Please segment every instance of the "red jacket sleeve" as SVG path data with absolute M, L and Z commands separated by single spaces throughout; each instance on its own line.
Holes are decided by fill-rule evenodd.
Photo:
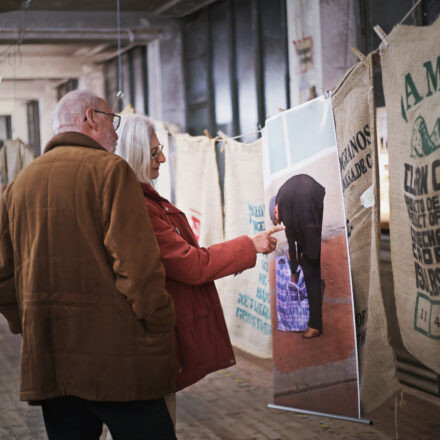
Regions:
M 247 236 L 243 236 L 221 243 L 213 245 L 208 248 L 199 248 L 190 244 L 178 234 L 174 227 L 159 215 L 149 210 L 150 216 L 160 249 L 161 259 L 165 269 L 167 277 L 188 285 L 198 285 L 224 277 L 253 267 L 256 262 L 256 252 L 252 240 Z

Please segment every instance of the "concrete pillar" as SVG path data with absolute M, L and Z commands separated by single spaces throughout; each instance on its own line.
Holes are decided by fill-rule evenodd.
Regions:
M 92 64 L 85 64 L 81 66 L 81 75 L 78 80 L 78 88 L 92 91 L 99 96 L 103 97 L 105 96 L 104 85 L 104 80 L 103 69 L 102 65 Z
M 26 100 L 20 99 L 0 99 L 0 115 L 11 115 L 11 121 L 12 139 L 20 138 L 24 143 L 28 143 L 27 119 L 26 112 Z
M 41 149 L 43 149 L 48 140 L 52 137 L 50 122 L 50 114 L 57 104 L 56 93 L 56 82 L 49 80 L 24 80 L 16 82 L 15 89 L 12 81 L 3 81 L 0 85 L 0 114 L 11 114 L 12 134 L 13 138 L 19 138 L 26 143 L 28 142 L 28 125 L 26 107 L 26 103 L 31 100 L 37 100 L 39 104 Z
M 52 136 L 51 121 L 51 114 L 55 107 L 58 102 L 56 92 L 56 88 L 52 82 L 46 82 L 44 93 L 40 96 L 39 101 L 40 123 L 41 152 L 43 152 L 45 146 Z
M 170 24 L 159 38 L 148 45 L 148 71 L 149 93 L 149 113 L 152 118 L 174 124 L 184 131 L 186 123 L 185 110 L 183 68 L 183 48 L 179 22 L 175 21 Z
M 319 95 L 337 85 L 347 71 L 356 61 L 350 50 L 356 45 L 356 30 L 353 0 L 287 0 L 289 67 L 291 82 L 291 100 L 292 106 L 300 104 L 315 96 Z
M 289 65 L 291 97 L 291 105 L 296 106 L 306 101 L 315 94 L 319 95 L 322 94 L 322 61 L 321 40 L 320 7 L 320 0 L 287 0 L 288 49 L 289 53 Z
M 329 90 L 337 85 L 347 71 L 357 60 L 351 51 L 351 47 L 356 47 L 356 32 L 354 6 L 353 0 L 321 0 L 320 7 L 321 34 L 322 60 L 322 86 L 324 90 Z
M 149 101 L 148 105 L 149 111 L 149 116 L 156 120 L 161 121 L 163 120 L 162 92 L 162 71 L 160 51 L 160 40 L 158 39 L 147 45 L 148 63 L 148 95 Z

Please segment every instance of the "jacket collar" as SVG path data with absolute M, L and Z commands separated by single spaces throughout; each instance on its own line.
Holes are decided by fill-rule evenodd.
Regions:
M 145 183 L 139 182 L 143 191 L 144 195 L 148 197 L 153 200 L 160 202 L 161 201 L 167 201 L 167 200 L 160 196 L 158 192 L 155 190 L 153 186 L 147 183 Z
M 45 148 L 44 153 L 45 153 L 59 146 L 77 146 L 96 149 L 107 151 L 99 143 L 90 137 L 86 135 L 79 132 L 71 131 L 67 131 L 54 136 L 47 144 Z

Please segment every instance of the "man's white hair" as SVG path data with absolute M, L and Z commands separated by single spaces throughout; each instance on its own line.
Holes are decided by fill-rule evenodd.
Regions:
M 150 119 L 144 115 L 129 114 L 121 116 L 121 123 L 118 129 L 118 140 L 115 153 L 125 159 L 131 167 L 137 178 L 140 182 L 152 184 L 150 176 L 150 168 L 151 158 L 150 154 L 151 146 L 151 137 L 154 131 L 154 125 Z
M 82 131 L 81 129 L 86 114 L 86 110 L 90 107 L 97 108 L 104 99 L 87 90 L 75 90 L 66 94 L 58 103 L 51 115 L 51 127 L 54 135 L 68 131 Z

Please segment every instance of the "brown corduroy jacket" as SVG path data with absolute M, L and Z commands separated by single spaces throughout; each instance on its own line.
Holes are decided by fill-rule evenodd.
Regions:
M 4 194 L 0 207 L 0 310 L 7 318 L 12 332 L 22 334 L 20 399 L 34 401 L 65 395 L 72 395 L 91 400 L 112 401 L 146 400 L 160 397 L 174 390 L 174 340 L 173 336 L 174 318 L 172 302 L 165 289 L 165 277 L 157 244 L 139 185 L 132 171 L 124 160 L 106 151 L 92 139 L 79 133 L 69 132 L 54 137 L 46 147 L 46 152 L 21 172 Z

